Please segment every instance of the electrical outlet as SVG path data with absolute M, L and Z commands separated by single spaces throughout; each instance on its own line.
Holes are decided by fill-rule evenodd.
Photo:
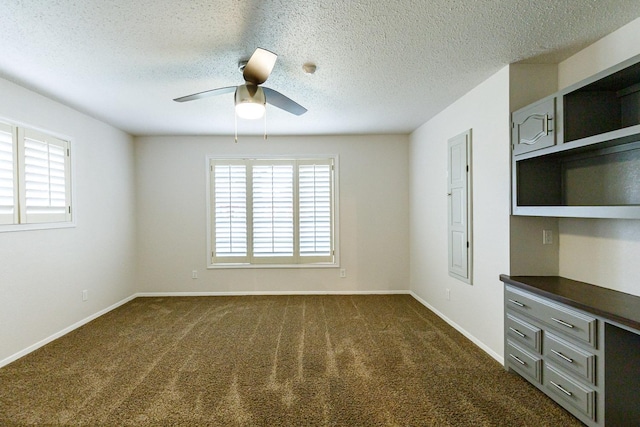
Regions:
M 340 271 L 340 276 L 341 278 L 345 278 L 347 277 L 346 273 L 346 269 L 345 268 L 341 268 Z
M 198 277 L 198 271 L 196 270 L 192 270 L 192 279 L 197 279 Z
M 450 300 L 450 289 L 446 289 L 446 299 L 449 300 Z
M 551 230 L 543 230 L 543 245 L 549 245 L 553 244 L 553 231 Z
M 83 290 L 82 293 L 82 301 L 87 301 L 88 299 L 88 290 Z

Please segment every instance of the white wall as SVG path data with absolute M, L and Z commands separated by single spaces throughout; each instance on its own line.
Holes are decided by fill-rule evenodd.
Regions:
M 510 86 L 509 99 L 511 112 L 515 111 L 554 93 L 558 90 L 558 66 L 555 64 L 512 64 L 510 67 Z
M 502 360 L 503 338 L 503 291 L 498 274 L 509 272 L 509 196 L 510 192 L 509 139 L 509 67 L 505 67 L 412 133 L 410 155 L 410 206 L 411 250 L 410 280 L 413 293 L 454 324 L 498 360 Z M 474 269 L 472 286 L 448 276 L 447 206 L 446 185 L 447 157 L 447 139 L 472 128 L 473 243 Z M 446 300 L 446 289 L 450 289 L 450 300 Z
M 236 145 L 231 137 L 136 137 L 138 207 L 139 291 L 168 293 L 181 292 L 223 293 L 268 292 L 343 292 L 408 290 L 409 231 L 408 224 L 408 136 L 379 136 L 282 137 L 270 136 L 267 142 L 260 137 L 241 137 Z M 347 270 L 347 277 L 340 279 L 338 269 L 207 269 L 206 232 L 206 168 L 205 159 L 207 155 L 302 155 L 306 154 L 339 155 L 339 206 L 341 266 Z M 199 279 L 191 279 L 191 270 L 198 270 Z
M 558 81 L 559 89 L 563 89 L 569 86 L 634 56 L 640 54 L 640 19 L 638 18 L 610 34 L 558 64 Z
M 2 98 L 0 105 L 0 117 L 72 137 L 73 179 L 75 183 L 74 206 L 77 226 L 73 228 L 8 232 L 0 233 L 0 366 L 9 362 L 26 349 L 132 295 L 135 291 L 135 229 L 134 154 L 132 138 L 123 132 L 19 86 L 0 79 L 0 91 Z M 82 302 L 82 293 L 85 289 L 89 291 L 89 301 Z
M 558 218 L 534 217 L 510 216 L 510 275 L 558 275 L 559 269 L 559 259 Z M 556 64 L 511 64 L 510 69 L 510 111 L 512 112 L 558 91 L 558 68 Z M 552 245 L 542 245 L 542 230 L 551 230 L 554 236 Z
M 560 240 L 559 271 L 561 276 L 579 280 L 636 295 L 640 295 L 640 264 L 638 260 L 640 256 L 640 220 L 578 219 L 559 219 Z M 610 67 L 640 53 L 640 17 L 629 24 L 614 32 L 559 64 L 559 81 L 561 89 Z

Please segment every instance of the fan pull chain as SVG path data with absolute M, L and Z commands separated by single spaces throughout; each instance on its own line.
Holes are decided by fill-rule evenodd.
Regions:
M 264 118 L 264 140 L 267 140 L 267 112 L 265 107 Z
M 235 143 L 239 142 L 238 141 L 237 132 L 237 115 L 234 110 L 234 121 L 235 139 Z

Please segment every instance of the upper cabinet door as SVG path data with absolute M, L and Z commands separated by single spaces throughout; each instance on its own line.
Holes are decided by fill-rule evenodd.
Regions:
M 552 146 L 556 144 L 555 119 L 555 97 L 534 104 L 517 111 L 513 113 L 512 134 L 513 154 L 517 155 Z

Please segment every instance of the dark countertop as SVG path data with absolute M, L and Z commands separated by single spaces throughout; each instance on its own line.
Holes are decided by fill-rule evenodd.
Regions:
M 550 299 L 618 323 L 640 331 L 640 297 L 590 284 L 557 276 L 510 276 L 502 274 L 499 279 L 505 283 L 531 292 Z

